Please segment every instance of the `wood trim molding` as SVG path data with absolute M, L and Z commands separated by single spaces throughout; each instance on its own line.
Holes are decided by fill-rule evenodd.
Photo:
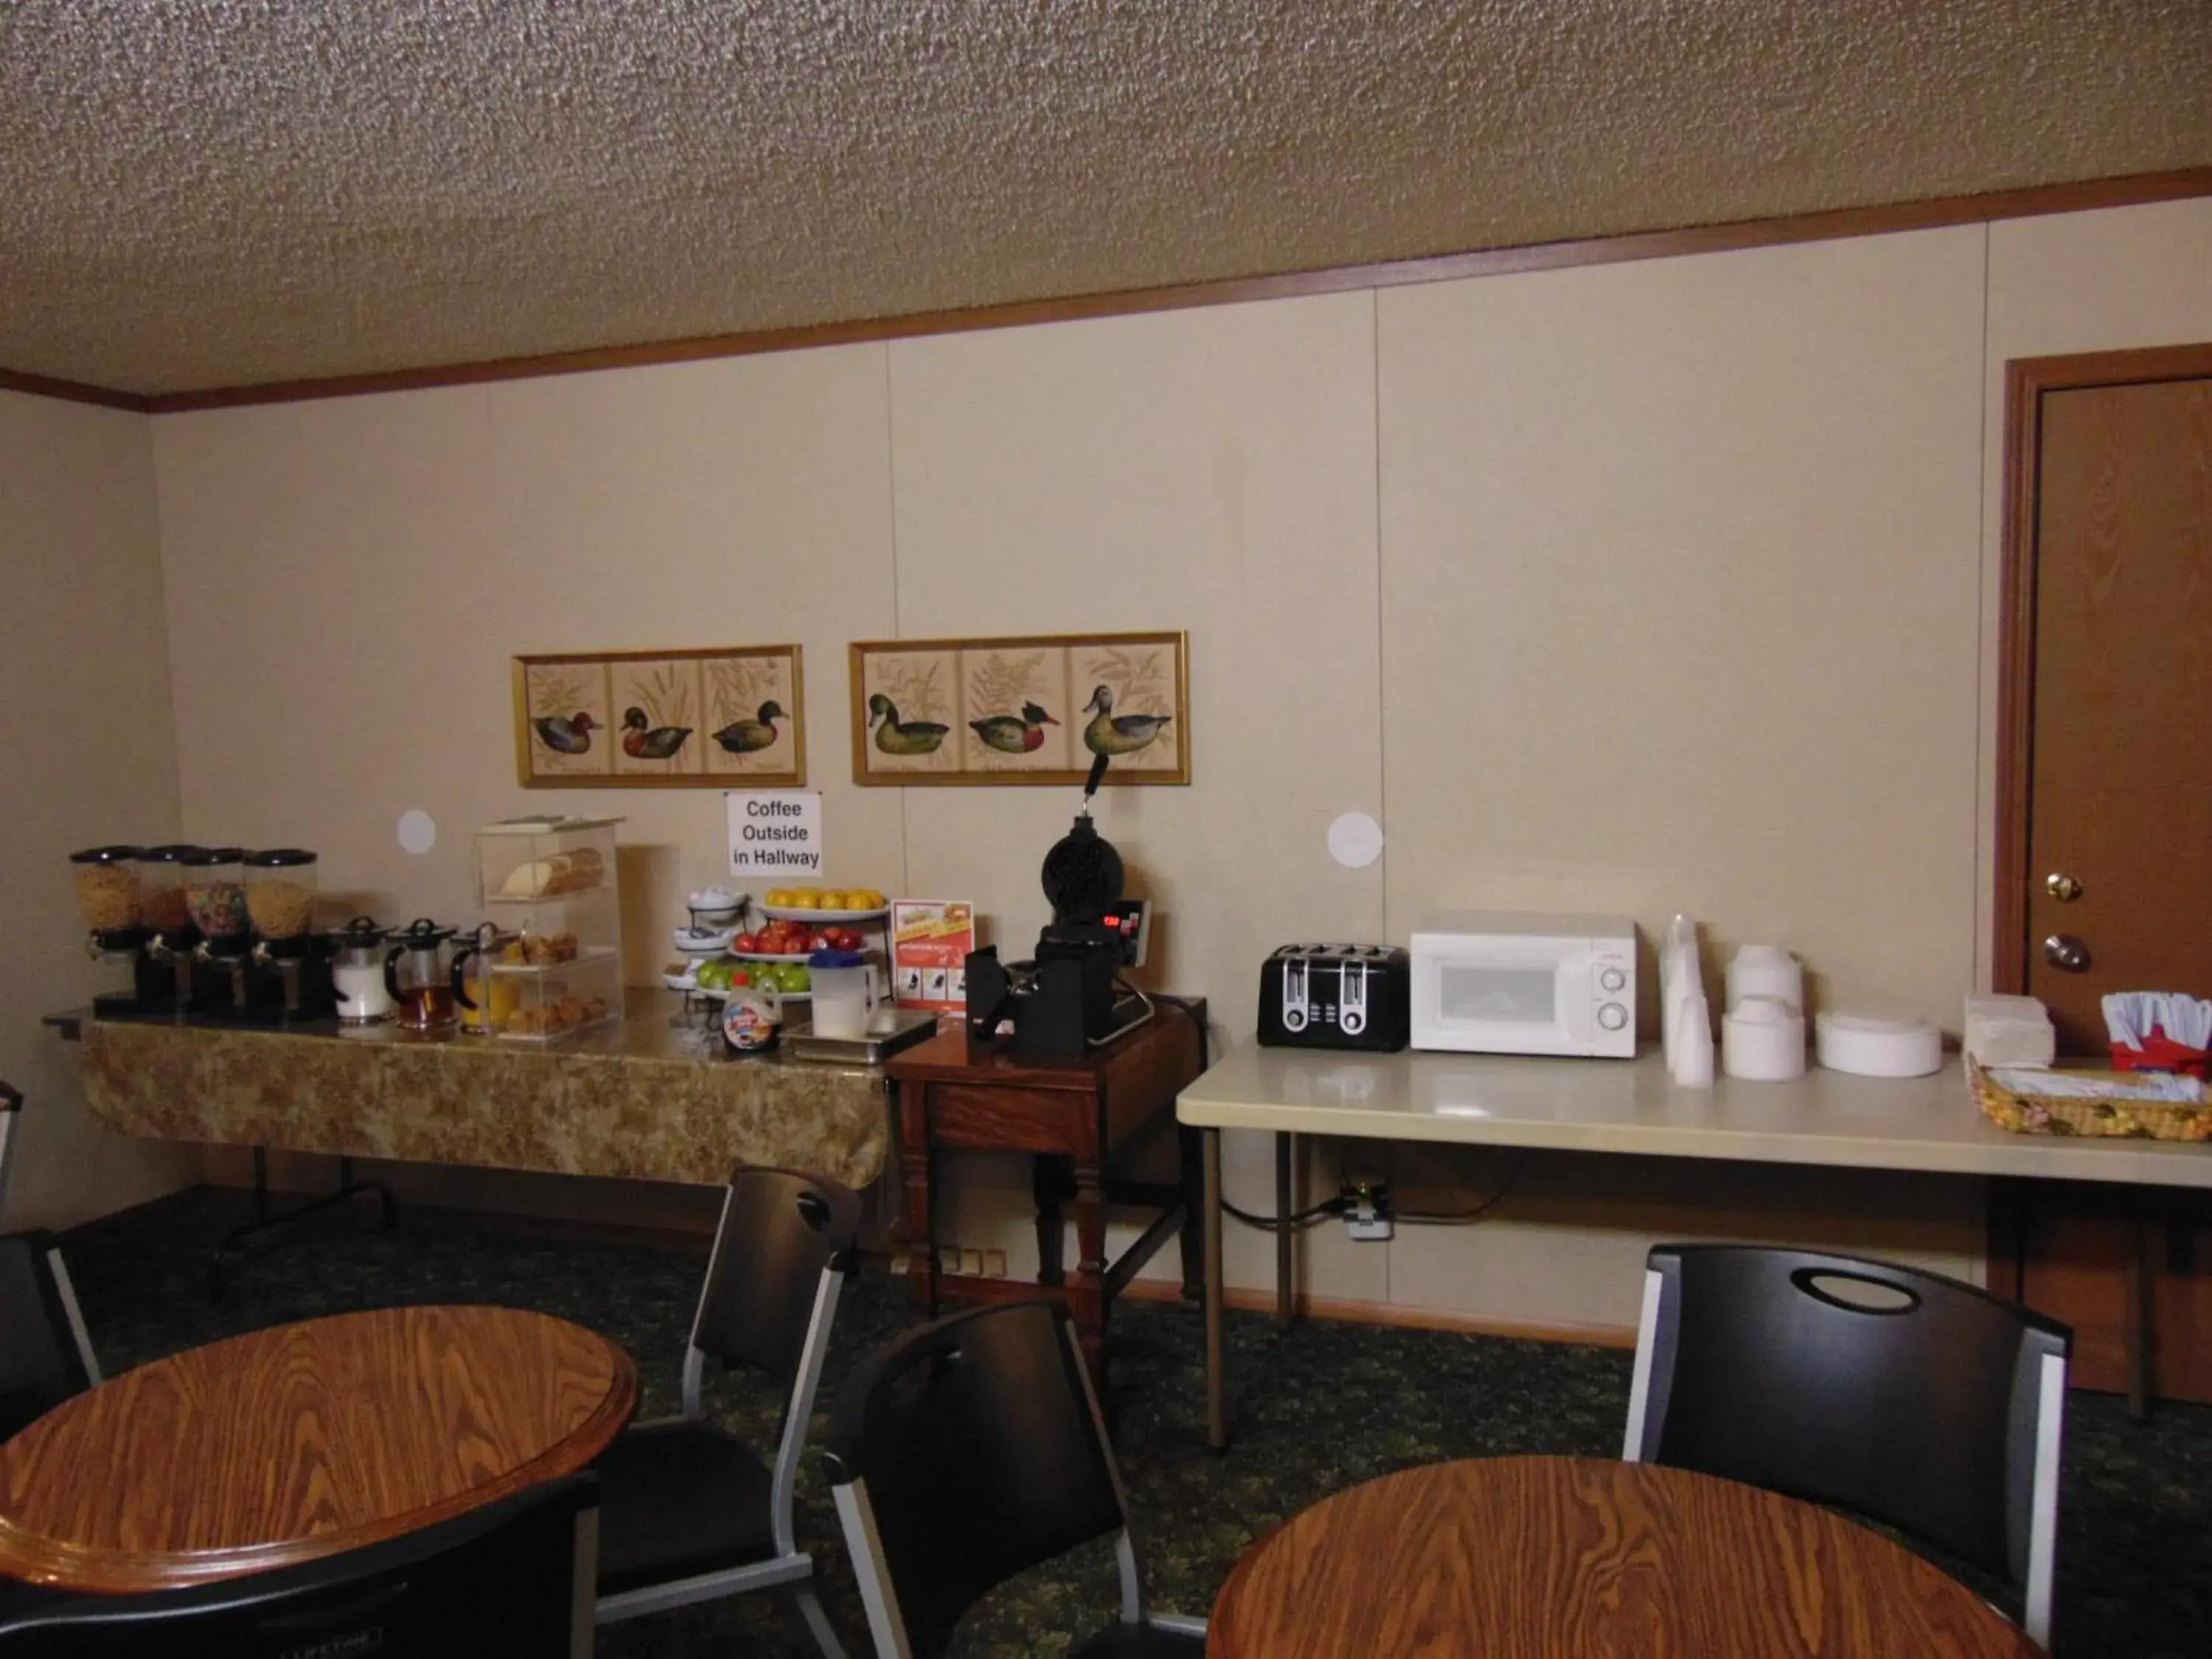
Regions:
M 1991 963 L 1992 990 L 1999 994 L 2023 994 L 2027 983 L 2027 927 L 2028 893 L 2035 623 L 2035 532 L 2039 499 L 2043 396 L 2051 392 L 2212 376 L 2212 343 L 2011 360 L 2005 366 L 2006 379 L 1999 559 L 1999 630 Z
M 162 414 L 467 385 L 1255 301 L 1818 241 L 2212 196 L 2212 166 L 1966 195 L 1286 273 L 680 339 L 404 370 L 158 394 L 133 404 Z
M 151 412 L 151 402 L 146 396 L 70 380 L 0 368 L 0 391 L 9 391 L 58 400 L 69 401 L 141 413 Z

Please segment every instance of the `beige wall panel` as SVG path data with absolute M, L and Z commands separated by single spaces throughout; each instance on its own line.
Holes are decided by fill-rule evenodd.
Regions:
M 1989 980 L 1993 895 L 1987 849 L 1993 846 L 2006 364 L 2012 359 L 2212 341 L 2212 200 L 2198 199 L 2104 211 L 2005 222 L 1990 226 L 1989 317 L 1984 448 L 1982 744 L 1978 844 L 1984 850 L 1976 932 L 1978 982 Z
M 149 420 L 141 416 L 0 391 L 0 564 L 9 586 L 0 620 L 0 761 L 9 809 L 9 852 L 0 868 L 5 949 L 0 949 L 0 1073 L 27 1095 L 0 1197 L 0 1226 L 62 1228 L 143 1200 L 190 1182 L 198 1166 L 191 1150 L 133 1142 L 103 1132 L 83 1111 L 72 1054 L 37 1017 L 83 1003 L 114 980 L 82 951 L 85 931 L 64 858 L 90 844 L 173 841 L 179 816 Z
M 823 787 L 832 874 L 899 885 L 896 799 L 854 791 L 844 763 L 842 645 L 854 631 L 890 626 L 889 476 L 883 348 L 865 347 L 162 419 L 157 425 L 188 831 L 262 844 L 295 841 L 324 853 L 323 881 L 387 918 L 475 919 L 470 830 L 490 818 L 536 810 L 621 812 L 632 974 L 657 967 L 685 891 L 720 875 L 724 861 L 723 801 L 717 790 L 523 791 L 514 779 L 507 658 L 514 653 L 799 641 L 806 649 L 810 784 Z M 426 809 L 441 826 L 437 847 L 417 859 L 398 847 L 393 826 L 407 808 Z
M 1193 786 L 1107 790 L 1097 821 L 1161 910 L 1150 983 L 1209 996 L 1219 1040 L 1249 1041 L 1261 957 L 1294 938 L 1372 939 L 1381 931 L 1381 868 L 1345 871 L 1327 856 L 1324 830 L 1337 812 L 1379 810 L 1372 296 L 1363 294 L 896 343 L 891 347 L 901 633 L 912 637 L 1175 627 L 1190 635 Z M 994 921 L 1005 951 L 1026 956 L 1046 915 L 1036 871 L 1079 802 L 1075 789 L 915 789 L 905 799 L 910 879 L 916 891 L 973 898 Z M 1231 1138 L 1231 1196 L 1249 1207 L 1272 1208 L 1272 1158 L 1264 1140 Z M 1231 1278 L 1251 1283 L 1269 1242 L 1239 1228 L 1231 1242 Z M 1345 1278 L 1323 1264 L 1331 1294 L 1381 1296 L 1379 1272 Z
M 1649 934 L 1680 909 L 1703 921 L 1715 945 L 1772 939 L 1802 954 L 1825 1001 L 1915 1012 L 1955 1028 L 1972 969 L 1981 234 L 1969 228 L 1407 289 L 1379 296 L 1389 924 L 1402 938 L 1430 911 L 1463 905 L 1629 912 Z
M 1982 1183 L 1938 1176 L 1629 1158 L 1517 1153 L 1437 1147 L 1404 1150 L 1394 1162 L 1404 1207 L 1467 1212 L 1514 1183 L 1497 1208 L 1473 1226 L 1401 1226 L 1389 1246 L 1390 1301 L 1397 1305 L 1467 1312 L 1507 1323 L 1586 1326 L 1632 1334 L 1639 1314 L 1644 1255 L 1653 1243 L 1697 1241 L 1768 1243 L 1876 1256 L 1978 1282 L 1982 1275 Z

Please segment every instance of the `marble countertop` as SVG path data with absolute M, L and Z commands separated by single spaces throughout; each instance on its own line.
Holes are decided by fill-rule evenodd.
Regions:
M 1245 1045 L 1225 1057 L 1182 1093 L 1177 1115 L 1185 1125 L 1367 1138 L 2212 1188 L 2212 1146 L 2119 1139 L 2074 1138 L 2008 1133 L 1983 1117 L 1955 1055 L 1936 1075 L 1910 1079 L 1875 1079 L 1814 1068 L 1792 1083 L 1767 1083 L 1720 1078 L 1711 1090 L 1674 1087 L 1655 1049 L 1631 1061 L 1407 1052 L 1390 1055 Z

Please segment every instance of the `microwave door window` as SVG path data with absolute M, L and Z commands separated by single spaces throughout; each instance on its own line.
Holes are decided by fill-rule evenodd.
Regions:
M 1519 968 L 1441 964 L 1438 982 L 1438 1010 L 1443 1023 L 1453 1025 L 1553 1029 L 1558 1024 L 1558 971 L 1552 966 Z

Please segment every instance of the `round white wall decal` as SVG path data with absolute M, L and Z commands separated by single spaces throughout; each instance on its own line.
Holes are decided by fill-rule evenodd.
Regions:
M 1328 830 L 1328 845 L 1332 859 L 1346 868 L 1361 868 L 1371 865 L 1380 856 L 1383 847 L 1383 831 L 1376 818 L 1364 812 L 1346 812 L 1334 819 Z
M 397 835 L 399 845 L 408 853 L 419 855 L 427 853 L 434 846 L 437 837 L 437 829 L 434 822 L 428 813 L 419 809 L 410 809 L 401 815 L 398 822 Z

